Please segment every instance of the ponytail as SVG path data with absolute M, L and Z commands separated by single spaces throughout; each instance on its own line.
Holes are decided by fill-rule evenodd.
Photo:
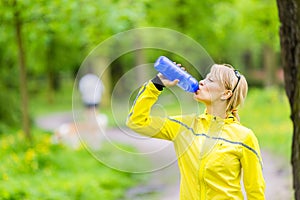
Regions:
M 237 109 L 233 109 L 232 111 L 231 109 L 231 113 L 239 122 L 240 120 L 240 116 L 239 118 L 238 110 Z

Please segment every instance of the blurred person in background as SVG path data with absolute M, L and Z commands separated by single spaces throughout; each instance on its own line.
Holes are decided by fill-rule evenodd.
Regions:
M 66 123 L 62 124 L 56 129 L 52 139 L 54 143 L 62 143 L 72 148 L 73 149 L 77 149 L 81 147 L 82 142 L 86 144 L 89 147 L 95 150 L 99 149 L 101 147 L 101 143 L 103 139 L 103 135 L 107 125 L 107 117 L 99 112 L 99 106 L 101 102 L 101 98 L 104 90 L 104 87 L 101 80 L 95 74 L 89 73 L 83 76 L 80 80 L 78 85 L 81 96 L 85 109 L 84 115 L 82 116 L 82 120 L 76 121 L 76 123 Z
M 101 80 L 99 79 L 97 75 L 91 73 L 87 73 L 89 74 L 86 74 L 80 79 L 79 84 L 79 90 L 85 107 L 89 110 L 94 109 L 92 110 L 97 109 L 101 101 L 101 99 L 104 89 L 104 87 Z

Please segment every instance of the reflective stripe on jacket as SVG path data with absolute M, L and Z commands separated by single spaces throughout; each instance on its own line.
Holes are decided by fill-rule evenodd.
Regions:
M 131 109 L 127 121 L 127 125 L 133 130 L 141 134 L 157 138 L 173 141 L 178 159 L 178 165 L 181 173 L 180 190 L 180 200 L 209 200 L 234 199 L 238 200 L 243 199 L 240 180 L 243 176 L 243 182 L 248 200 L 265 200 L 264 193 L 265 184 L 262 172 L 262 161 L 258 143 L 256 138 L 251 130 L 241 125 L 233 116 L 223 119 L 205 113 L 199 116 L 195 115 L 174 116 L 165 118 L 150 116 L 151 108 L 157 100 L 161 92 L 157 90 L 153 83 L 150 81 L 141 88 Z

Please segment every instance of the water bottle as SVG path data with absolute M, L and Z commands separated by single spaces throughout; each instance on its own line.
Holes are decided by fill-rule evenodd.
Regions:
M 158 71 L 164 76 L 168 79 L 172 81 L 176 79 L 180 80 L 179 81 L 177 85 L 184 90 L 188 92 L 196 92 L 199 88 L 199 84 L 197 80 L 188 73 L 175 64 L 165 56 L 160 56 L 157 60 L 154 65 L 154 68 Z

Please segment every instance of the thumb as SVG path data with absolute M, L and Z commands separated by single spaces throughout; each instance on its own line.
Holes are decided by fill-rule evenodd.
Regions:
M 178 84 L 179 80 L 177 79 L 174 80 L 169 82 L 169 86 L 174 86 Z
M 176 79 L 173 81 L 174 85 L 175 85 L 179 83 L 179 79 Z

